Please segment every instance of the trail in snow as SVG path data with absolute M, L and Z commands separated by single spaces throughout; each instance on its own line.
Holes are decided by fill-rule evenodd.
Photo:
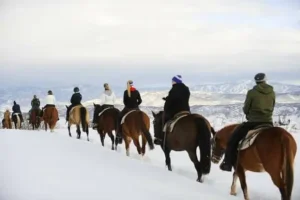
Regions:
M 78 141 L 73 133 L 73 139 L 69 137 L 66 129 L 60 129 L 53 133 L 47 133 L 43 131 L 30 131 L 0 130 L 0 148 L 1 152 L 0 161 L 0 199 L 6 200 L 49 199 L 116 199 L 121 198 L 142 199 L 198 199 L 204 197 L 211 199 L 244 199 L 238 182 L 238 197 L 229 196 L 229 191 L 232 179 L 232 173 L 222 172 L 217 165 L 212 164 L 212 169 L 210 174 L 204 178 L 204 184 L 196 182 L 196 171 L 186 152 L 171 152 L 173 171 L 169 172 L 165 167 L 165 159 L 161 149 L 157 147 L 154 151 L 148 151 L 143 159 L 137 154 L 135 146 L 131 145 L 131 155 L 129 159 L 125 154 L 124 144 L 120 145 L 118 152 L 112 151 L 110 139 L 106 138 L 105 147 L 101 147 L 99 137 L 95 130 L 90 131 L 91 142 L 86 142 L 86 136 L 82 133 L 82 139 Z M 280 194 L 267 173 L 258 173 L 246 172 L 250 199 L 261 200 L 280 200 Z M 295 164 L 295 181 L 292 199 L 300 199 L 300 186 L 298 182 L 300 175 L 298 171 L 299 157 L 297 153 Z M 298 134 L 294 134 L 297 144 L 300 139 Z

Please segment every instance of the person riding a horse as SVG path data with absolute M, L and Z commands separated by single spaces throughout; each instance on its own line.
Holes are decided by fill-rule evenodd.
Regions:
M 274 109 L 275 103 L 275 94 L 272 86 L 266 83 L 266 75 L 263 73 L 257 73 L 254 78 L 257 85 L 247 92 L 246 99 L 244 103 L 243 111 L 246 116 L 247 122 L 243 122 L 240 126 L 235 129 L 230 139 L 229 139 L 225 153 L 225 157 L 223 161 L 220 166 L 220 169 L 224 171 L 231 171 L 235 161 L 236 157 L 236 153 L 239 142 L 244 138 L 245 138 L 248 132 L 249 131 L 261 125 L 268 124 L 273 125 L 273 121 L 272 117 Z
M 41 110 L 40 107 L 40 100 L 36 97 L 38 96 L 34 95 L 32 100 L 31 103 L 32 108 L 31 109 L 29 112 L 29 120 L 31 117 L 30 118 L 32 111 L 38 110 L 36 111 L 38 111 L 38 115 L 39 115 Z
M 74 91 L 74 93 L 71 98 L 70 100 L 71 104 L 68 108 L 67 110 L 66 121 L 69 121 L 69 115 L 72 108 L 76 106 L 81 105 L 82 95 L 81 95 L 78 87 L 75 87 L 73 91 Z
M 131 80 L 130 79 L 127 83 L 127 90 L 124 91 L 123 98 L 124 107 L 122 111 L 120 113 L 118 121 L 118 127 L 117 136 L 118 138 L 122 138 L 122 131 L 121 122 L 124 115 L 125 117 L 125 114 L 132 110 L 139 110 L 139 106 L 142 102 L 142 100 L 139 92 L 133 85 L 133 81 Z M 121 141 L 122 140 L 119 140 L 119 144 Z
M 48 94 L 45 99 L 46 103 L 47 104 L 43 107 L 42 112 L 43 113 L 45 109 L 51 107 L 55 107 L 56 101 L 56 99 L 52 91 L 50 89 L 47 94 Z
M 15 102 L 17 101 L 12 102 L 15 104 L 12 106 L 12 112 L 13 110 L 12 116 L 16 113 L 18 113 L 22 124 L 22 122 L 24 122 L 22 114 L 20 107 L 20 105 Z
M 97 118 L 100 112 L 101 113 L 104 109 L 109 108 L 114 108 L 114 106 L 116 99 L 115 93 L 111 90 L 107 82 L 106 84 L 105 82 L 104 87 L 104 91 L 101 96 L 101 103 L 99 104 L 102 104 L 101 108 L 98 112 L 94 112 L 93 121 L 93 128 L 95 128 L 99 125 L 95 122 L 97 122 Z

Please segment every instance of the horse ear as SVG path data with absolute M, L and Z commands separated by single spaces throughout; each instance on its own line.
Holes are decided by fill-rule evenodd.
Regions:
M 156 117 L 156 113 L 155 113 L 152 111 L 151 110 L 153 117 Z
M 96 104 L 93 102 L 94 107 L 96 107 Z
M 67 104 L 66 106 L 65 104 L 66 108 L 68 108 Z

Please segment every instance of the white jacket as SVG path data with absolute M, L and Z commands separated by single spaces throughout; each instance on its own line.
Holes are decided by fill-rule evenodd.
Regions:
M 101 105 L 105 104 L 108 105 L 114 105 L 116 100 L 116 96 L 115 96 L 114 92 L 106 90 L 106 91 L 103 92 L 101 96 Z
M 53 95 L 47 95 L 45 101 L 46 99 L 46 105 L 55 105 L 56 101 L 55 96 Z

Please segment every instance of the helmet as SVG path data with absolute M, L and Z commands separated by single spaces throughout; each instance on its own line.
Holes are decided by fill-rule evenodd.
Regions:
M 34 94 L 33 98 L 37 98 L 36 94 L 35 96 Z
M 108 83 L 104 83 L 103 87 L 107 87 L 108 85 Z
M 254 78 L 256 82 L 262 82 L 266 81 L 266 75 L 263 73 L 260 73 L 256 74 Z
M 77 87 L 75 87 L 73 91 L 75 92 L 79 92 L 79 88 Z
M 52 95 L 53 94 L 51 90 L 49 90 L 48 93 L 50 95 Z

